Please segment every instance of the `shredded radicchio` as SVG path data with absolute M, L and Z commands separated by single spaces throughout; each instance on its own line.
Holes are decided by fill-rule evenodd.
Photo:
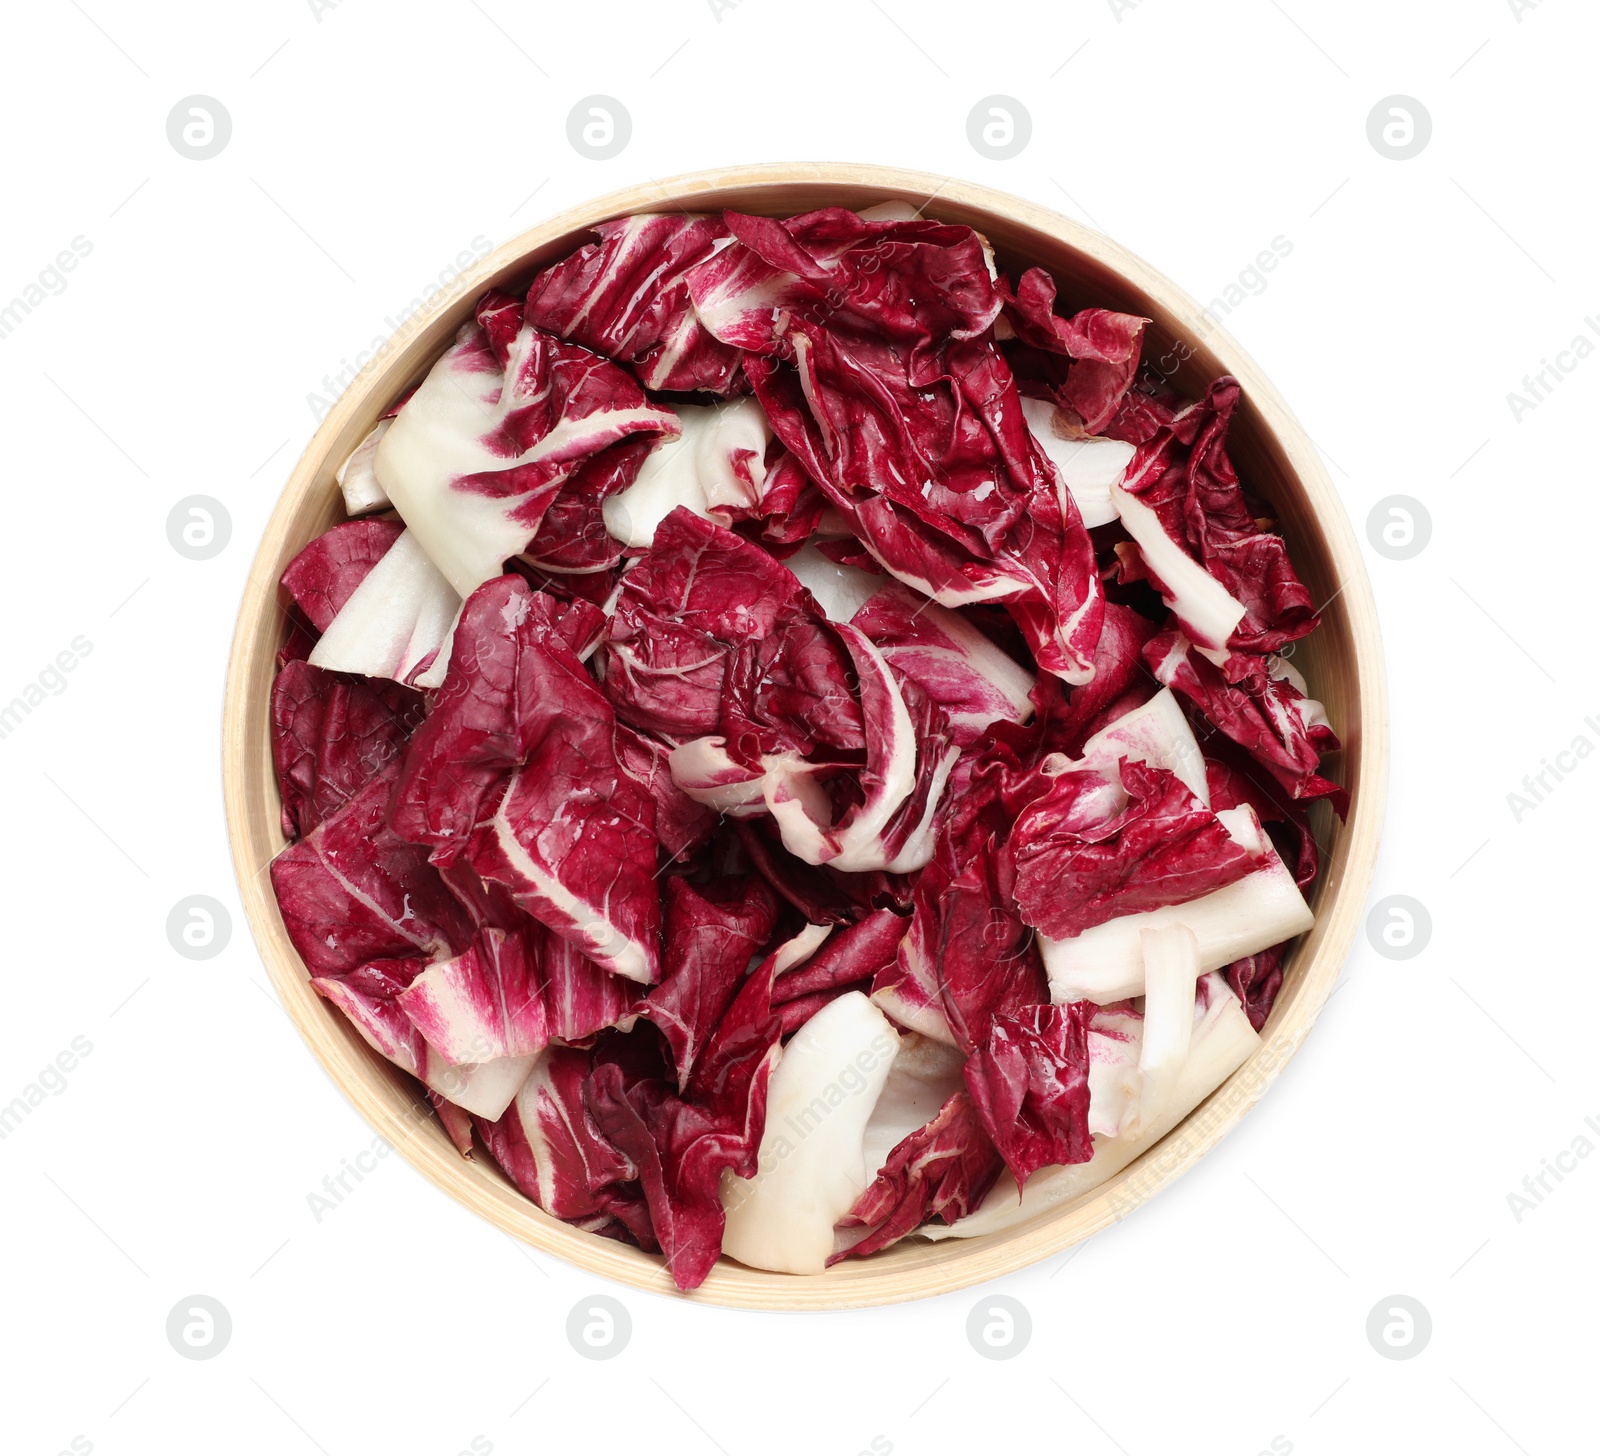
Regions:
M 1227 453 L 1241 386 L 1227 377 L 1190 402 L 1140 380 L 1146 319 L 1093 306 L 1064 312 L 1048 272 L 997 265 L 985 239 L 965 225 L 831 207 L 790 218 L 669 214 L 619 217 L 515 293 L 491 290 L 441 359 L 340 472 L 355 518 L 310 541 L 282 575 L 287 630 L 269 708 L 286 846 L 270 868 L 285 926 L 317 989 L 377 1052 L 419 1081 L 462 1155 L 483 1156 L 555 1218 L 660 1255 L 680 1289 L 698 1286 L 726 1250 L 759 1267 L 808 1272 L 959 1220 L 1174 1113 L 1192 987 L 1202 1030 L 1224 997 L 1259 1031 L 1284 981 L 1287 941 L 1320 866 L 1314 815 L 1346 812 L 1346 792 L 1322 771 L 1339 740 L 1288 656 L 1318 617 L 1265 504 L 1248 494 Z

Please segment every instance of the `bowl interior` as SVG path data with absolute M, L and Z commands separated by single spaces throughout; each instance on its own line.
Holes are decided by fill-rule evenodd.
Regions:
M 1311 445 L 1268 383 L 1226 334 L 1175 286 L 1106 239 L 1016 198 L 922 174 L 849 166 L 738 168 L 620 192 L 558 217 L 498 250 L 402 330 L 366 368 L 324 421 L 288 482 L 252 567 L 236 631 L 224 723 L 224 785 L 231 843 L 247 916 L 280 998 L 336 1082 L 399 1152 L 453 1196 L 507 1231 L 598 1273 L 654 1292 L 675 1293 L 659 1259 L 551 1219 L 518 1192 L 483 1155 L 464 1161 L 449 1144 L 414 1083 L 368 1047 L 343 1016 L 311 991 L 304 967 L 288 941 L 264 870 L 283 844 L 268 730 L 268 695 L 286 617 L 277 579 L 301 546 L 345 516 L 333 472 L 397 397 L 426 373 L 489 286 L 517 289 L 539 268 L 588 241 L 591 224 L 632 211 L 723 209 L 785 216 L 832 203 L 857 208 L 901 198 L 943 221 L 969 224 L 989 238 L 1004 269 L 1044 266 L 1058 282 L 1061 308 L 1100 305 L 1148 317 L 1145 358 L 1160 360 L 1178 391 L 1195 398 L 1222 372 L 1239 376 L 1245 393 L 1229 434 L 1229 451 L 1247 488 L 1273 506 L 1296 567 L 1323 611 L 1320 629 L 1299 644 L 1295 659 L 1345 744 L 1326 771 L 1351 791 L 1351 813 L 1341 826 L 1321 803 L 1312 821 L 1325 863 L 1310 897 L 1318 924 L 1292 949 L 1283 988 L 1254 1057 L 1167 1138 L 1103 1186 L 1014 1230 L 966 1241 L 907 1241 L 865 1260 L 844 1262 L 821 1276 L 792 1277 L 751 1270 L 724 1259 L 692 1299 L 745 1307 L 838 1308 L 916 1298 L 990 1279 L 1070 1245 L 1131 1210 L 1196 1160 L 1253 1104 L 1306 1034 L 1339 971 L 1365 898 L 1381 820 L 1385 770 L 1382 663 L 1369 586 L 1343 511 Z

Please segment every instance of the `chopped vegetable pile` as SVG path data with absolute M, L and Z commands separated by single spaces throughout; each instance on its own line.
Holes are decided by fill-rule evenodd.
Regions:
M 1265 505 L 1242 488 L 1225 448 L 1241 387 L 1221 377 L 1195 402 L 1140 374 L 1144 319 L 1096 308 L 1060 314 L 1053 279 L 1035 267 L 1011 282 L 979 234 L 888 204 L 864 213 L 624 217 L 514 294 L 489 291 L 446 353 L 339 470 L 349 519 L 308 544 L 282 576 L 290 620 L 270 705 L 286 847 L 270 867 L 285 925 L 316 987 L 377 1051 L 420 1081 L 461 1154 L 486 1153 L 540 1208 L 583 1229 L 661 1253 L 679 1288 L 697 1287 L 721 1254 L 763 1269 L 805 1274 L 910 1237 L 963 1236 L 1005 1227 L 1103 1181 L 1167 1131 L 1247 1058 L 1280 988 L 1286 944 L 1313 924 L 1304 895 L 1319 870 L 1308 806 L 1346 797 L 1318 768 L 1338 740 L 1287 656 L 1318 618 Z

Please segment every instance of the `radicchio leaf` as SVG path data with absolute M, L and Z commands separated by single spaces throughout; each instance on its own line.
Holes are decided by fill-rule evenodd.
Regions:
M 632 486 L 606 503 L 602 513 L 607 530 L 620 543 L 633 548 L 650 546 L 661 522 L 678 506 L 724 525 L 757 515 L 765 484 L 766 457 L 773 432 L 756 400 L 745 397 L 707 406 L 681 405 L 674 410 L 681 432 L 677 438 L 661 442 L 644 461 Z
M 601 241 L 584 246 L 539 274 L 528 289 L 526 321 L 617 360 L 629 362 L 646 386 L 655 390 L 706 390 L 722 395 L 735 391 L 740 351 L 715 339 L 704 329 L 691 303 L 684 280 L 686 270 L 710 255 L 728 232 L 720 218 L 669 212 L 633 215 L 596 225 Z
M 428 965 L 399 997 L 399 1005 L 432 1045 L 452 1064 L 477 1063 L 500 1057 L 536 1054 L 553 1040 L 577 1043 L 622 1020 L 634 999 L 627 984 L 533 921 L 526 921 L 514 931 L 490 928 L 480 931 L 462 955 Z
M 428 962 L 416 957 L 377 958 L 347 971 L 312 977 L 310 985 L 320 995 L 338 1007 L 373 1049 L 411 1074 L 423 1078 L 429 1061 L 425 1039 L 399 1006 L 398 997 Z
M 779 975 L 773 984 L 773 1003 L 778 1005 L 821 992 L 849 986 L 865 978 L 872 978 L 894 963 L 896 952 L 908 926 L 906 918 L 881 908 L 859 922 L 834 932 L 804 964 Z
M 1018 914 L 1012 898 L 1012 863 L 1003 851 L 1012 820 L 1022 806 L 1039 792 L 1030 761 L 1039 750 L 1038 732 L 1001 723 L 957 764 L 949 813 L 938 833 L 933 859 L 915 882 L 912 920 L 893 967 L 875 977 L 872 999 L 904 1026 L 971 1051 L 991 1015 L 1002 1009 L 1016 1010 L 1047 999 L 1047 986 L 1032 932 Z
M 924 896 L 920 883 L 912 930 L 902 948 L 902 960 L 918 956 L 932 969 L 942 1011 L 956 1045 L 969 1050 L 981 1042 L 986 1028 L 995 1015 L 1012 1013 L 1048 999 L 1047 985 L 1032 934 L 1014 910 L 1002 853 L 993 840 L 978 853 L 937 893 L 937 878 L 930 875 L 929 895 Z
M 852 922 L 876 908 L 909 902 L 909 893 L 903 892 L 907 877 L 872 874 L 846 874 L 828 866 L 814 867 L 794 857 L 783 847 L 770 820 L 731 819 L 729 823 L 746 858 L 765 882 L 811 924 L 843 924 Z
M 654 545 L 625 576 L 604 653 L 604 690 L 623 721 L 636 728 L 680 740 L 716 731 L 727 662 L 735 645 L 769 635 L 783 606 L 801 589 L 791 573 L 765 553 L 732 532 L 679 507 L 656 528 Z
M 696 1288 L 717 1258 L 722 1244 L 724 1213 L 719 1193 L 723 1172 L 730 1169 L 741 1178 L 753 1176 L 766 1115 L 768 1085 L 778 1054 L 782 1023 L 772 1010 L 772 985 L 781 950 L 745 977 L 698 1056 L 691 1053 L 694 1068 L 682 1093 L 663 1075 L 598 1060 L 586 1086 L 586 1104 L 594 1122 L 629 1162 L 629 1176 L 638 1180 L 648 1205 L 650 1225 L 678 1288 Z M 715 949 L 716 958 L 733 953 L 726 942 Z M 701 1027 L 705 1022 L 699 1006 L 692 1013 Z M 688 1009 L 687 998 L 674 1008 L 680 1013 Z
M 919 219 L 872 221 L 836 206 L 781 220 L 729 212 L 723 219 L 737 240 L 689 272 L 687 283 L 697 311 L 711 332 L 729 342 L 764 352 L 772 350 L 783 313 L 798 312 L 835 319 L 840 326 L 876 333 L 914 349 L 927 349 L 947 335 L 960 339 L 979 336 L 995 318 L 1001 305 L 988 274 L 982 240 L 970 228 Z
M 376 476 L 426 553 L 463 598 L 501 571 L 504 561 L 525 549 L 570 478 L 590 459 L 626 440 L 676 434 L 678 426 L 672 412 L 649 402 L 635 379 L 608 359 L 519 321 L 521 302 L 492 290 L 479 302 L 476 321 L 468 323 L 400 411 L 377 449 Z
M 593 685 L 577 661 L 573 645 L 593 635 L 604 622 L 599 611 L 583 601 L 564 603 L 530 589 L 519 576 L 507 575 L 484 584 L 466 602 L 456 628 L 451 663 L 425 722 L 413 737 L 395 795 L 392 822 L 397 831 L 415 842 L 443 848 L 458 848 L 484 816 L 486 799 L 504 780 L 507 771 L 523 765 L 563 716 L 566 694 L 603 716 Z
M 1025 722 L 1033 710 L 1029 696 L 1036 676 L 1018 664 L 956 611 L 938 606 L 896 582 L 875 594 L 850 619 L 876 646 L 900 678 L 915 681 L 945 712 L 954 742 L 962 748 L 972 745 L 994 721 Z
M 1040 1006 L 1019 1014 L 998 1014 L 992 1019 L 984 1039 L 967 1062 L 965 1076 L 979 1118 L 1021 1188 L 1038 1168 L 1088 1161 L 1094 1149 L 1090 1132 L 1087 1033 L 1088 1019 L 1094 1008 L 1085 1001 L 1066 1006 Z
M 1015 874 L 1014 897 L 1025 921 L 1055 939 L 1073 936 L 1116 917 L 1184 902 L 1227 886 L 1257 868 L 1257 860 L 1234 840 L 1221 820 L 1172 772 L 1128 759 L 1122 763 L 1120 785 L 1127 795 L 1108 793 L 1108 779 L 1097 769 L 1070 770 L 1055 777 L 1047 791 L 1028 806 L 1017 819 L 1008 847 Z
M 1087 680 L 1102 603 L 1090 542 L 1073 504 L 1056 492 L 1053 470 L 1027 428 L 1014 379 L 993 342 L 981 338 L 1000 307 L 977 235 L 964 228 L 914 221 L 869 222 L 835 208 L 782 222 L 728 214 L 736 242 L 690 272 L 689 286 L 701 317 L 717 336 L 752 351 L 745 368 L 775 430 L 887 570 L 948 607 L 978 600 L 1005 600 L 1043 665 L 1073 681 Z
M 970 1093 L 964 1088 L 954 1093 L 931 1121 L 896 1145 L 884 1166 L 841 1223 L 843 1228 L 864 1227 L 869 1231 L 846 1250 L 836 1253 L 830 1263 L 845 1257 L 863 1257 L 891 1245 L 933 1219 L 952 1223 L 975 1209 L 993 1185 L 1004 1162 L 984 1127 Z
M 769 450 L 769 457 L 756 506 L 747 510 L 729 509 L 726 515 L 740 533 L 763 542 L 779 556 L 806 541 L 817 528 L 827 504 L 825 496 L 796 456 L 784 446 L 775 443 Z
M 1241 386 L 1229 375 L 1212 383 L 1203 401 L 1185 406 L 1140 447 L 1127 471 L 1121 489 L 1155 514 L 1167 536 L 1203 567 L 1245 611 L 1225 643 L 1235 651 L 1271 653 L 1312 631 L 1319 621 L 1309 593 L 1294 571 L 1283 537 L 1264 529 L 1249 507 L 1225 447 L 1228 425 L 1241 396 Z
M 399 999 L 429 964 L 421 958 L 377 959 L 347 972 L 313 977 L 310 985 L 320 995 L 334 1004 L 374 1050 L 424 1082 L 431 1092 L 445 1098 L 460 1111 L 488 1118 L 499 1118 L 514 1099 L 535 1060 L 532 1056 L 490 1058 L 484 1062 L 455 1064 L 441 1056 L 405 1013 Z M 446 1122 L 454 1137 L 460 1130 L 460 1118 L 451 1113 Z
M 547 1212 L 564 1219 L 582 1219 L 617 1206 L 615 1199 L 602 1199 L 601 1192 L 628 1179 L 627 1161 L 604 1139 L 585 1106 L 583 1090 L 591 1068 L 591 1054 L 584 1050 L 553 1046 L 539 1058 L 511 1107 L 497 1121 L 475 1120 L 477 1131 L 497 1163 L 521 1191 Z
M 471 836 L 466 853 L 480 875 L 508 887 L 519 906 L 614 973 L 648 985 L 658 979 L 660 913 L 653 799 L 618 765 L 611 744 L 611 723 L 597 692 L 592 703 L 577 704 L 575 691 L 565 699 L 566 709 L 511 779 L 493 815 Z
M 725 1169 L 745 1177 L 755 1170 L 756 1140 L 748 1127 L 680 1097 L 663 1080 L 645 1079 L 628 1084 L 621 1066 L 605 1064 L 596 1067 L 585 1087 L 586 1104 L 598 1128 L 627 1160 L 645 1195 L 653 1233 L 675 1285 L 683 1291 L 698 1288 L 720 1256 L 725 1221 L 719 1189 Z
M 1294 801 L 1328 798 L 1342 819 L 1348 808 L 1348 791 L 1318 774 L 1322 754 L 1338 750 L 1339 742 L 1328 726 L 1310 715 L 1309 702 L 1287 677 L 1273 676 L 1268 659 L 1242 653 L 1231 653 L 1221 668 L 1195 649 L 1181 633 L 1171 629 L 1151 639 L 1142 652 L 1153 676 L 1191 702 L 1204 719 L 1252 757 Z
M 393 824 L 415 842 L 433 845 L 442 861 L 466 852 L 479 875 L 506 886 L 521 907 L 612 971 L 646 983 L 656 978 L 659 899 L 656 884 L 655 802 L 646 788 L 622 769 L 617 758 L 614 715 L 566 639 L 585 630 L 593 610 L 585 603 L 559 604 L 510 574 L 485 584 L 465 605 L 449 672 L 432 710 L 413 741 L 396 791 Z
M 1321 849 L 1309 824 L 1309 805 L 1295 802 L 1246 752 L 1230 741 L 1214 736 L 1207 746 L 1206 771 L 1213 809 L 1222 810 L 1246 806 L 1252 809 L 1269 833 L 1284 863 L 1289 867 L 1301 892 L 1307 891 L 1317 876 Z
M 1019 339 L 1036 349 L 1069 357 L 1073 361 L 1057 393 L 1058 402 L 1078 415 L 1085 435 L 1097 435 L 1113 420 L 1138 371 L 1145 318 L 1098 308 L 1083 309 L 1068 319 L 1055 315 L 1056 285 L 1042 268 L 1030 268 L 1022 274 L 1014 295 L 1003 289 L 1005 316 Z
M 772 1005 L 773 982 L 784 951 L 781 947 L 747 975 L 695 1061 L 687 1093 L 690 1099 L 733 1121 L 743 1120 L 758 1140 L 765 1106 L 765 1087 L 777 1055 L 781 1025 Z
M 374 776 L 403 753 L 411 731 L 422 719 L 425 705 L 420 695 L 399 685 L 326 672 L 303 661 L 290 661 L 277 673 L 271 695 L 272 749 L 282 805 L 282 826 L 287 838 L 301 837 L 334 812 Z
M 1281 944 L 1232 963 L 1224 970 L 1228 983 L 1240 1000 L 1254 1030 L 1259 1032 L 1269 1016 L 1283 982 L 1286 944 Z
M 652 437 L 633 437 L 606 448 L 577 468 L 566 480 L 546 510 L 536 535 L 523 553 L 523 559 L 540 571 L 575 577 L 597 576 L 616 566 L 623 557 L 623 544 L 612 537 L 606 526 L 604 504 L 632 486 L 656 442 Z
M 864 753 L 869 746 L 868 714 L 892 714 L 895 708 L 883 683 L 888 673 L 857 634 L 842 633 L 819 612 L 807 594 L 797 592 L 781 607 L 767 633 L 743 640 L 730 662 L 720 709 L 720 728 L 730 757 L 755 772 L 762 772 L 765 758 L 789 750 L 802 757 L 827 757 Z M 864 659 L 879 671 L 857 685 L 853 680 Z
M 736 816 L 770 812 L 789 852 L 805 862 L 848 872 L 906 873 L 921 868 L 933 851 L 933 824 L 956 753 L 943 712 L 913 683 L 899 684 L 884 659 L 859 628 L 826 620 L 806 592 L 785 604 L 768 635 L 745 643 L 729 664 L 722 701 L 721 735 L 698 738 L 673 750 L 673 779 L 694 799 Z
M 618 761 L 624 771 L 646 788 L 655 803 L 655 830 L 659 842 L 671 861 L 682 860 L 710 839 L 721 821 L 715 812 L 692 799 L 671 778 L 668 749 L 656 740 L 618 722 L 614 739 Z
M 368 961 L 388 957 L 419 956 L 430 959 L 444 958 L 471 940 L 471 923 L 428 860 L 426 849 L 401 839 L 387 823 L 386 809 L 399 769 L 395 760 L 303 839 L 287 847 L 271 863 L 271 878 L 290 939 L 313 976 L 348 972 Z
M 473 1120 L 472 1115 L 430 1088 L 426 1095 L 452 1144 L 463 1157 L 471 1157 L 473 1150 Z
M 804 374 L 798 376 L 773 361 L 750 358 L 745 366 L 778 435 L 799 458 L 880 566 L 922 594 L 948 607 L 1000 601 L 1015 618 L 1040 665 L 1072 682 L 1087 681 L 1103 603 L 1091 545 L 1073 502 L 1056 490 L 1055 471 L 1027 428 L 1016 390 L 1000 357 L 974 342 L 951 362 L 945 416 L 926 419 L 924 441 L 898 444 L 905 458 L 880 462 L 864 482 L 878 493 L 867 494 L 850 485 L 874 462 L 831 457 L 825 439 L 842 452 L 846 441 L 875 439 L 913 398 L 937 394 L 901 379 L 863 397 L 851 396 L 851 379 L 868 369 L 825 339 L 798 351 Z M 996 431 L 1007 453 L 989 434 L 988 459 L 961 467 L 930 452 L 941 450 L 957 418 L 991 420 L 974 428 Z M 808 400 L 834 398 L 841 401 L 825 432 L 813 418 Z M 860 418 L 865 397 L 882 415 L 868 426 Z M 928 481 L 929 491 L 897 484 L 905 479 Z M 934 490 L 933 486 L 953 479 L 966 488 Z
M 635 1009 L 659 1028 L 672 1052 L 680 1091 L 686 1087 L 705 1042 L 721 1021 L 750 967 L 751 958 L 771 936 L 778 919 L 778 900 L 762 881 L 745 877 L 730 878 L 699 889 L 676 876 L 666 881 L 663 979 Z
M 1090 682 L 1071 690 L 1062 707 L 1059 691 L 1048 678 L 1040 678 L 1034 701 L 1040 703 L 1043 694 L 1055 692 L 1054 705 L 1040 705 L 1040 718 L 1048 721 L 1049 746 L 1076 758 L 1081 752 L 1084 742 L 1103 726 L 1152 695 L 1156 687 L 1141 656 L 1144 645 L 1157 631 L 1156 625 L 1126 605 L 1107 602 L 1103 630 L 1095 651 L 1095 673 Z
M 319 633 L 325 632 L 362 580 L 388 551 L 405 529 L 403 523 L 390 519 L 370 518 L 339 523 L 312 540 L 291 562 L 282 575 L 281 584 L 285 592 Z
M 423 550 L 414 532 L 403 530 L 377 562 L 360 578 L 307 656 L 316 667 L 385 678 L 420 687 L 435 687 L 442 678 L 451 628 L 460 608 L 460 598 Z

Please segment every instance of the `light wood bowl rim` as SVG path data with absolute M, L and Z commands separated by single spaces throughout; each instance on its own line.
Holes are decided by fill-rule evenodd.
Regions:
M 632 186 L 576 206 L 531 229 L 474 265 L 433 304 L 408 322 L 332 407 L 293 470 L 254 559 L 234 634 L 224 703 L 223 786 L 229 840 L 245 914 L 271 980 L 289 1016 L 329 1075 L 372 1126 L 433 1184 L 505 1232 L 595 1274 L 644 1291 L 730 1307 L 785 1310 L 854 1308 L 928 1297 L 998 1278 L 1067 1248 L 1121 1218 L 1199 1160 L 1258 1100 L 1308 1033 L 1335 983 L 1362 916 L 1378 848 L 1387 782 L 1387 719 L 1383 656 L 1370 584 L 1348 520 L 1312 443 L 1257 366 L 1178 286 L 1111 241 L 1059 214 L 995 190 L 930 174 L 857 164 L 799 163 L 732 167 Z M 1233 373 L 1241 382 L 1262 446 L 1280 452 L 1307 503 L 1340 589 L 1332 607 L 1354 655 L 1347 663 L 1356 721 L 1339 722 L 1351 809 L 1319 888 L 1318 925 L 1294 948 L 1284 991 L 1253 1058 L 1154 1148 L 1102 1186 L 1027 1225 L 974 1240 L 907 1241 L 868 1260 L 846 1262 L 819 1276 L 778 1276 L 722 1259 L 697 1292 L 678 1295 L 657 1256 L 579 1231 L 543 1213 L 505 1180 L 481 1152 L 469 1163 L 450 1146 L 436 1118 L 419 1116 L 416 1087 L 365 1045 L 337 1011 L 315 994 L 283 927 L 264 866 L 280 844 L 265 708 L 281 614 L 276 583 L 282 564 L 313 532 L 291 539 L 331 490 L 332 471 L 392 399 L 440 353 L 475 299 L 489 285 L 516 275 L 522 260 L 609 218 L 632 212 L 728 205 L 770 209 L 775 192 L 815 207 L 820 196 L 854 205 L 897 197 L 928 205 L 931 216 L 991 217 L 1063 243 L 1150 300 L 1156 327 L 1197 343 L 1193 354 L 1203 371 Z

